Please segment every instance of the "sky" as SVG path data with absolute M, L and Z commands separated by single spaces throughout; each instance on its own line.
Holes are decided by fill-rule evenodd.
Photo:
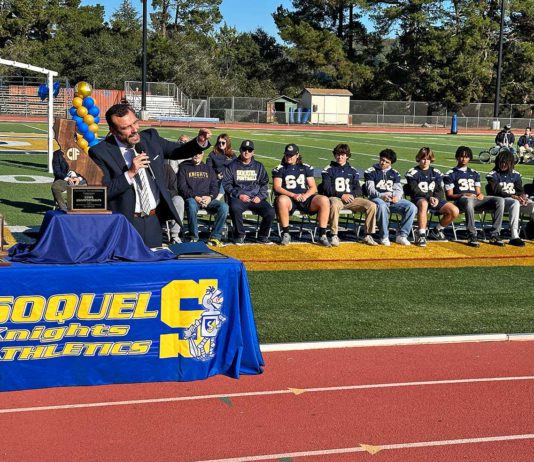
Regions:
M 227 25 L 235 27 L 239 32 L 249 32 L 261 27 L 269 34 L 276 37 L 278 31 L 272 17 L 272 13 L 276 10 L 277 6 L 281 4 L 286 8 L 290 8 L 292 4 L 291 0 L 223 0 L 220 8 L 223 16 L 223 20 Z M 102 4 L 105 6 L 106 18 L 109 18 L 119 6 L 122 0 L 82 0 L 82 5 L 89 5 Z M 132 4 L 136 7 L 141 15 L 142 9 L 142 2 L 139 0 L 131 0 Z M 151 8 L 151 0 L 148 0 L 148 11 L 150 14 Z

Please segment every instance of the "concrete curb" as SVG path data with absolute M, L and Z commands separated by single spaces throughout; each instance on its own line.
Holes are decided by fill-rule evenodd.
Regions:
M 291 351 L 323 349 L 346 348 L 374 347 L 383 346 L 402 346 L 406 345 L 439 344 L 466 343 L 517 341 L 534 341 L 534 333 L 526 333 L 524 334 L 493 334 L 471 335 L 444 336 L 426 337 L 398 338 L 374 339 L 339 341 L 313 342 L 271 344 L 261 344 L 260 348 L 262 352 Z

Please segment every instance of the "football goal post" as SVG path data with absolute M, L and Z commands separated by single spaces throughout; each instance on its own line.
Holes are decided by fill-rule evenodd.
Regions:
M 16 67 L 47 75 L 48 79 L 48 90 L 49 88 L 48 97 L 48 170 L 51 174 L 52 170 L 53 144 L 54 139 L 53 124 L 53 78 L 58 76 L 57 72 L 51 70 L 14 61 L 0 58 L 0 63 L 7 66 Z

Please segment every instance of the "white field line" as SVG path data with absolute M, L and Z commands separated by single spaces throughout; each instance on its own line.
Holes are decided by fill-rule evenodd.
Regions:
M 199 462 L 243 462 L 288 459 L 302 457 L 323 456 L 327 455 L 366 452 L 373 454 L 380 451 L 387 450 L 421 448 L 443 446 L 489 443 L 508 441 L 512 441 L 534 439 L 534 434 L 521 434 L 517 435 L 510 435 L 446 440 L 428 441 L 418 442 L 375 445 L 362 444 L 356 447 L 331 449 L 277 454 L 260 455 L 221 459 L 204 460 Z
M 434 344 L 469 343 L 493 342 L 504 341 L 534 341 L 534 333 L 512 334 L 498 333 L 494 334 L 453 335 L 445 336 L 411 337 L 353 340 L 328 341 L 320 342 L 305 342 L 266 344 L 259 345 L 262 352 L 324 349 L 369 347 Z
M 358 152 L 353 152 L 354 155 L 369 157 L 374 158 L 378 161 L 378 154 L 370 154 Z M 330 148 L 326 148 L 299 144 L 300 148 L 304 147 L 316 149 L 330 152 L 331 150 Z M 258 154 L 255 154 L 255 157 L 276 160 L 281 160 L 282 154 L 280 158 Z M 434 166 L 442 167 L 448 169 L 452 168 L 456 163 L 454 160 L 451 165 L 448 165 L 433 163 Z M 415 160 L 410 160 L 398 157 L 396 161 L 412 162 L 415 166 Z M 277 142 L 266 140 L 261 140 L 263 141 L 278 144 L 287 144 L 285 143 Z
M 0 409 L 0 414 L 5 414 L 29 412 L 37 412 L 53 410 L 64 410 L 86 408 L 121 406 L 177 402 L 207 400 L 226 398 L 269 396 L 287 394 L 295 394 L 296 388 L 287 388 L 286 389 L 237 393 L 159 398 L 120 401 L 116 401 L 42 406 Z M 481 383 L 507 382 L 520 381 L 530 381 L 534 380 L 534 376 L 515 376 L 513 377 L 493 377 L 426 381 L 391 383 L 373 384 L 331 387 L 322 387 L 298 389 L 298 394 L 343 391 L 375 389 L 383 389 L 404 387 L 427 386 L 458 384 Z
M 292 137 L 294 138 L 302 138 L 306 141 L 330 142 L 334 145 L 341 142 L 349 142 L 355 144 L 370 144 L 375 145 L 380 144 L 380 140 L 370 139 L 360 139 L 349 136 L 344 138 L 341 136 L 334 139 L 325 137 L 317 138 L 308 136 L 302 133 Z M 432 147 L 435 153 L 454 154 L 456 147 L 461 143 L 447 143 L 446 140 L 441 139 L 442 142 L 438 143 L 433 143 Z M 411 141 L 403 137 L 396 137 L 404 142 L 399 144 L 411 145 L 410 144 L 420 147 L 426 143 L 427 137 L 423 140 Z M 491 142 L 487 144 L 474 144 L 470 143 L 470 147 L 473 149 L 487 149 L 492 146 Z M 264 142 L 283 145 L 287 144 L 285 141 L 259 140 Z M 447 148 L 447 150 L 439 150 L 434 148 L 437 146 L 443 146 Z M 297 141 L 298 146 L 315 147 L 317 146 L 314 146 L 302 144 Z M 327 149 L 331 151 L 331 148 L 320 148 L 323 149 Z M 388 146 L 384 143 L 384 147 Z
M 26 124 L 22 124 L 22 126 L 25 126 L 34 130 L 43 131 L 41 132 L 47 133 L 48 131 L 48 129 L 42 129 L 38 127 L 35 127 L 31 125 Z

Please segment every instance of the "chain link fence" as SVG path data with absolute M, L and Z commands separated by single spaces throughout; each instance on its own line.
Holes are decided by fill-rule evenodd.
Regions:
M 273 99 L 250 97 L 212 97 L 194 99 L 185 94 L 173 83 L 147 82 L 147 109 L 149 113 L 179 117 L 216 118 L 225 123 L 272 124 L 290 125 L 308 124 L 313 120 L 326 120 L 330 114 L 321 114 L 321 118 L 306 116 L 301 100 L 297 100 L 298 111 L 274 111 L 270 104 Z M 350 103 L 349 114 L 344 115 L 345 125 L 383 127 L 391 126 L 445 128 L 451 126 L 452 113 L 440 104 L 433 102 L 354 100 L 353 100 Z M 0 114 L 26 116 L 39 116 L 46 113 L 45 103 L 41 102 L 37 96 L 37 88 L 42 80 L 37 77 L 10 77 L 0 76 Z M 493 103 L 470 103 L 456 112 L 458 129 L 492 129 L 494 121 L 493 112 Z M 501 125 L 510 124 L 516 129 L 521 129 L 534 124 L 534 105 L 522 104 L 501 104 L 498 119 Z M 118 103 L 119 96 L 124 95 L 137 111 L 141 109 L 141 81 L 126 81 L 124 93 L 114 92 L 108 99 L 104 93 L 109 90 L 101 90 L 102 110 L 107 109 L 107 98 L 110 104 Z M 63 116 L 69 107 L 69 94 L 65 95 L 63 87 L 53 107 L 56 115 Z
M 351 100 L 350 105 L 350 112 L 347 119 L 349 126 L 391 126 L 414 127 L 421 126 L 439 128 L 450 127 L 453 113 L 438 103 L 426 102 Z M 299 123 L 297 114 L 292 118 L 288 112 L 278 112 L 267 111 L 267 102 L 272 100 L 264 98 L 240 97 L 208 97 L 207 102 L 207 109 L 208 117 L 216 117 L 227 123 L 249 123 L 260 124 L 264 123 L 295 124 L 302 123 L 303 117 Z M 491 129 L 494 120 L 493 113 L 493 103 L 472 103 L 460 109 L 457 113 L 458 128 L 466 128 Z M 499 118 L 501 125 L 510 124 L 516 128 L 523 128 L 534 124 L 534 105 L 522 105 L 502 104 L 500 108 Z M 305 123 L 309 123 L 310 118 L 306 118 Z M 303 104 L 299 100 L 298 107 Z

